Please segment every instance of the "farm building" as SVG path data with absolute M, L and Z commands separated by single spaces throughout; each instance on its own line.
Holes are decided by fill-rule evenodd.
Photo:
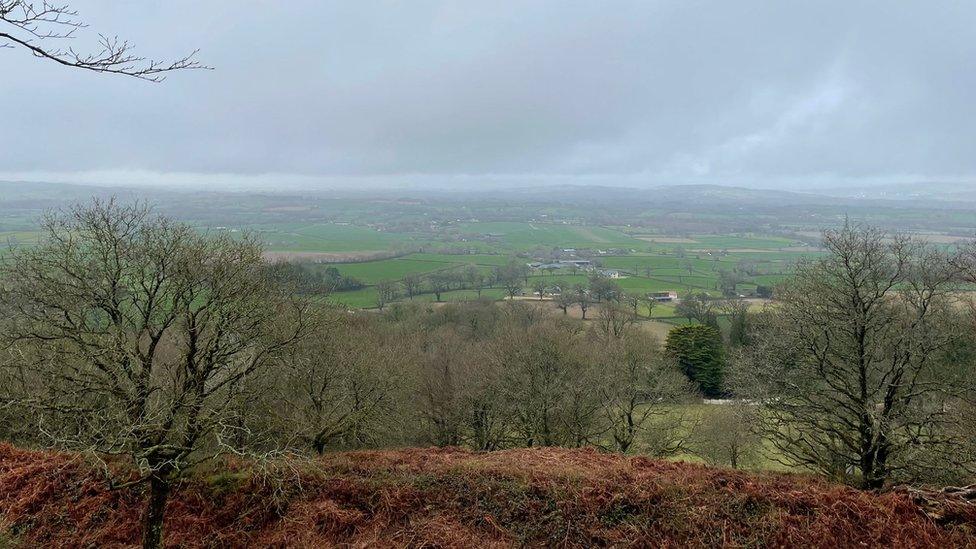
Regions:
M 534 269 L 539 269 L 543 270 L 550 269 L 559 269 L 565 267 L 565 265 L 558 263 L 530 263 L 529 266 Z
M 539 262 L 539 261 L 527 263 L 527 266 L 533 269 L 558 269 L 575 267 L 581 269 L 587 270 L 593 268 L 593 263 L 589 260 L 556 260 L 558 261 L 547 263 Z
M 589 268 L 593 266 L 592 262 L 589 260 L 582 260 L 576 259 L 574 260 L 562 260 L 558 261 L 565 266 L 576 266 L 580 268 Z
M 669 290 L 670 291 L 655 292 L 648 294 L 650 298 L 658 302 L 671 302 L 677 300 L 677 292 Z

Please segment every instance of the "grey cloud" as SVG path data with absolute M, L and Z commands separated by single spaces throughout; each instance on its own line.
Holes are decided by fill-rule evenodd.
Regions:
M 424 176 L 473 184 L 486 178 L 621 181 L 631 184 L 699 182 L 804 186 L 816 181 L 976 178 L 973 88 L 976 83 L 976 42 L 970 30 L 976 10 L 972 3 L 703 1 L 641 2 L 459 2 L 177 1 L 155 4 L 76 0 L 76 6 L 95 28 L 129 36 L 146 55 L 173 56 L 196 46 L 215 71 L 175 74 L 161 86 L 52 67 L 17 50 L 0 50 L 0 97 L 6 113 L 0 127 L 0 174 L 87 172 L 226 174 L 251 178 L 270 173 L 334 180 L 358 177 L 416 181 Z

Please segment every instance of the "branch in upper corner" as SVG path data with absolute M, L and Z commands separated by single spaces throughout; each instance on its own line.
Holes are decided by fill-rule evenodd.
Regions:
M 88 27 L 78 18 L 78 13 L 65 5 L 54 5 L 45 1 L 40 3 L 23 0 L 0 0 L 0 44 L 0 48 L 23 47 L 37 57 L 50 60 L 65 66 L 98 72 L 124 75 L 154 82 L 161 82 L 165 78 L 164 73 L 188 69 L 212 69 L 194 59 L 199 50 L 195 50 L 188 55 L 170 62 L 162 62 L 135 55 L 131 44 L 127 40 L 100 35 L 100 51 L 93 53 L 78 52 L 72 48 L 47 47 L 47 41 L 72 39 L 78 29 Z

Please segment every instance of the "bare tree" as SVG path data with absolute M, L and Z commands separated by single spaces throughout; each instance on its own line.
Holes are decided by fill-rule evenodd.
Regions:
M 627 328 L 633 324 L 637 317 L 618 303 L 607 301 L 600 307 L 598 316 L 599 326 L 603 336 L 608 339 L 619 339 L 624 337 Z
M 45 241 L 38 246 L 15 251 L 0 269 L 0 298 L 10 315 L 2 334 L 5 346 L 20 357 L 3 390 L 3 401 L 21 406 L 43 438 L 56 447 L 131 458 L 149 487 L 144 523 L 144 547 L 161 547 L 163 518 L 172 482 L 182 471 L 219 450 L 223 427 L 233 422 L 233 404 L 248 388 L 248 379 L 303 334 L 305 305 L 270 282 L 261 257 L 261 247 L 253 240 L 201 234 L 192 228 L 152 214 L 148 208 L 96 202 L 44 220 Z
M 512 431 L 525 446 L 575 445 L 592 433 L 599 408 L 584 400 L 588 397 L 592 402 L 596 395 L 592 389 L 588 358 L 579 338 L 564 328 L 548 320 L 538 320 L 527 327 L 513 325 L 497 339 L 489 358 L 504 375 L 501 396 L 510 404 Z
M 509 441 L 511 436 L 511 403 L 504 398 L 499 398 L 504 388 L 504 370 L 486 356 L 486 351 L 490 351 L 490 345 L 487 350 L 484 345 L 470 345 L 462 373 L 459 395 L 461 405 L 464 440 L 476 450 L 492 450 L 499 449 Z
M 395 282 L 385 281 L 381 281 L 376 284 L 376 303 L 378 309 L 382 310 L 386 304 L 397 298 L 397 286 Z
M 576 297 L 569 287 L 564 284 L 560 286 L 560 292 L 555 297 L 556 305 L 562 310 L 564 315 L 568 314 L 568 308 L 576 303 Z
M 469 288 L 477 291 L 477 295 L 479 299 L 481 298 L 483 289 L 485 285 L 485 276 L 476 265 L 469 265 L 465 270 L 463 274 L 464 279 Z
M 621 302 L 625 303 L 632 309 L 633 315 L 635 319 L 639 316 L 639 309 L 643 299 L 640 294 L 631 293 L 621 295 Z
M 727 271 L 721 268 L 718 272 L 718 278 L 716 284 L 716 289 L 720 290 L 723 296 L 733 298 L 737 297 L 737 286 L 745 281 L 745 280 L 738 271 Z
M 731 347 L 738 347 L 748 343 L 749 331 L 749 325 L 751 316 L 748 310 L 750 305 L 745 299 L 727 299 L 719 305 L 719 310 L 725 314 L 729 320 L 728 343 Z
M 602 381 L 603 372 L 599 370 L 599 365 L 593 357 L 593 349 L 585 349 L 578 347 L 574 351 L 578 358 L 570 364 L 570 378 L 566 381 L 563 393 L 563 409 L 560 420 L 563 431 L 561 445 L 579 447 L 598 444 L 607 431 L 600 419 L 602 404 L 600 392 L 594 390 Z
M 436 272 L 431 274 L 427 278 L 428 286 L 435 296 L 436 301 L 440 303 L 442 293 L 446 292 L 450 289 L 450 284 L 453 278 L 452 274 L 449 272 Z
M 460 394 L 466 367 L 465 361 L 471 358 L 465 346 L 452 331 L 443 331 L 423 340 L 422 347 L 426 350 L 419 377 L 419 417 L 428 442 L 442 447 L 459 445 L 462 440 L 463 414 Z
M 611 301 L 615 302 L 619 301 L 622 293 L 620 287 L 615 281 L 604 275 L 596 274 L 589 277 L 588 281 L 589 295 L 596 301 L 600 302 L 607 301 Z
M 267 413 L 277 421 L 274 431 L 277 439 L 273 444 L 287 447 L 293 440 L 296 447 L 321 454 L 330 449 L 355 449 L 374 444 L 384 439 L 386 427 L 396 424 L 391 419 L 393 392 L 396 386 L 397 372 L 410 362 L 410 354 L 396 340 L 388 341 L 375 331 L 365 319 L 325 314 L 318 318 L 311 336 L 289 349 L 277 363 L 280 367 L 269 373 Z
M 63 47 L 56 45 L 76 38 L 78 31 L 87 27 L 77 12 L 67 5 L 27 0 L 0 0 L 0 48 L 24 48 L 35 56 L 69 67 L 104 73 L 120 74 L 154 82 L 163 81 L 165 73 L 179 70 L 208 68 L 194 59 L 198 50 L 173 61 L 163 62 L 145 58 L 134 54 L 132 44 L 115 36 L 99 35 L 99 49 L 93 52 L 80 52 L 71 47 Z
M 591 299 L 589 290 L 584 284 L 577 284 L 574 288 L 576 301 L 581 311 L 583 321 L 586 319 L 586 313 L 591 303 Z
M 647 314 L 648 318 L 652 317 L 653 310 L 656 304 L 657 304 L 657 300 L 649 294 L 643 294 L 642 297 L 643 302 L 646 304 L 648 313 Z
M 547 293 L 548 285 L 545 279 L 539 278 L 534 281 L 532 285 L 533 291 L 537 294 L 540 301 L 544 299 L 544 298 Z
M 669 413 L 651 414 L 646 420 L 642 427 L 643 435 L 638 439 L 640 452 L 657 457 L 673 457 L 691 453 L 693 437 L 698 428 L 699 420 L 695 415 L 680 407 L 672 407 Z
M 422 286 L 422 280 L 417 274 L 407 274 L 401 281 L 401 283 L 407 296 L 412 300 L 415 295 L 419 292 Z
M 799 265 L 793 280 L 783 287 L 778 305 L 764 313 L 754 341 L 737 365 L 740 386 L 762 404 L 761 423 L 767 436 L 790 462 L 812 467 L 867 489 L 879 489 L 892 480 L 919 480 L 930 473 L 924 466 L 940 460 L 943 467 L 957 462 L 962 442 L 956 434 L 953 411 L 971 392 L 971 374 L 950 367 L 945 354 L 965 331 L 954 308 L 953 280 L 958 274 L 944 252 L 905 237 L 847 225 L 841 230 L 824 232 L 825 258 Z
M 711 465 L 724 465 L 735 469 L 752 466 L 760 454 L 762 438 L 757 430 L 753 428 L 758 419 L 756 407 L 747 403 L 735 402 L 728 404 L 710 406 L 695 431 L 691 444 L 692 452 Z
M 639 437 L 647 436 L 646 428 L 650 419 L 674 415 L 674 405 L 688 399 L 694 392 L 689 383 L 673 363 L 666 360 L 657 341 L 637 331 L 628 331 L 627 336 L 621 340 L 611 341 L 605 350 L 601 362 L 601 389 L 602 407 L 616 451 L 627 452 L 632 448 Z
M 528 267 L 514 258 L 505 265 L 496 267 L 495 272 L 495 278 L 505 289 L 510 299 L 514 299 L 516 296 L 521 295 L 526 284 L 525 279 L 528 275 Z
M 699 293 L 690 293 L 681 298 L 675 308 L 676 315 L 685 317 L 689 319 L 706 325 L 717 326 L 717 319 L 715 311 L 715 302 L 707 293 L 701 292 Z

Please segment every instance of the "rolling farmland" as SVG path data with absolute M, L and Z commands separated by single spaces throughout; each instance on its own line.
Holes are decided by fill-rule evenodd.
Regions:
M 246 228 L 256 232 L 272 253 L 332 254 L 383 253 L 397 257 L 351 262 L 324 261 L 316 263 L 315 268 L 333 267 L 344 277 L 357 280 L 364 288 L 333 294 L 331 298 L 349 307 L 366 308 L 376 307 L 377 295 L 375 285 L 382 282 L 397 283 L 407 277 L 426 277 L 439 272 L 456 272 L 474 266 L 487 280 L 495 268 L 512 261 L 525 265 L 541 253 L 585 253 L 598 268 L 619 270 L 622 276 L 616 282 L 624 292 L 637 293 L 669 291 L 719 294 L 717 286 L 720 273 L 748 269 L 750 273 L 739 281 L 742 291 L 754 291 L 757 285 L 771 286 L 782 280 L 797 260 L 816 254 L 796 250 L 801 243 L 785 238 L 754 235 L 690 235 L 686 237 L 664 237 L 657 235 L 630 235 L 623 228 L 532 222 L 461 222 L 429 230 L 399 233 L 346 224 L 289 224 Z M 541 279 L 565 287 L 587 283 L 588 272 L 568 268 L 534 271 L 525 279 L 525 293 L 530 294 L 534 283 Z M 443 291 L 441 298 L 445 301 L 472 299 L 478 295 L 473 289 Z M 505 292 L 487 283 L 482 297 L 501 298 Z M 421 292 L 415 299 L 434 299 L 428 292 Z M 438 251 L 451 246 L 451 253 Z

